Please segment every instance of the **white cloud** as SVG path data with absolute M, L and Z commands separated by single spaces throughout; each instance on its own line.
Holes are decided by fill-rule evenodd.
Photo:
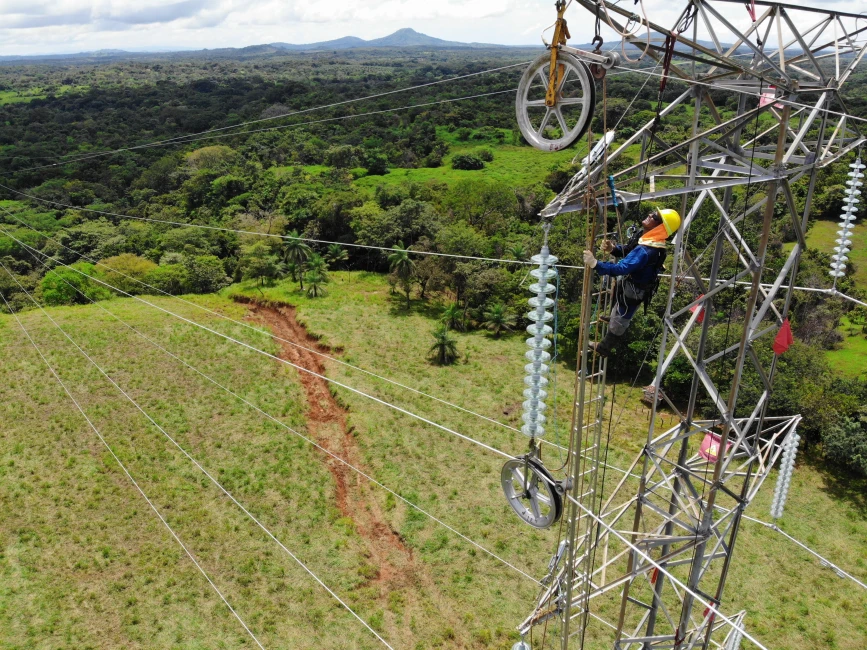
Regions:
M 272 42 L 308 43 L 351 35 L 369 39 L 384 36 L 400 27 L 411 27 L 426 34 L 449 40 L 517 44 L 538 44 L 541 31 L 555 19 L 551 0 L 333 0 L 329 3 L 316 3 L 309 0 L 111 0 L 0 0 L 0 54 L 25 54 L 107 49 L 236 47 Z M 567 12 L 573 43 L 588 42 L 593 34 L 593 15 L 575 3 Z M 686 4 L 684 0 L 644 0 L 652 21 L 671 27 Z M 749 21 L 745 8 L 741 4 L 716 3 L 728 17 L 744 28 Z M 819 0 L 822 7 L 855 12 L 861 9 L 861 0 Z M 609 43 L 619 40 L 606 25 L 603 34 Z M 630 2 L 621 4 L 631 10 L 640 10 Z M 707 37 L 702 26 L 698 37 Z

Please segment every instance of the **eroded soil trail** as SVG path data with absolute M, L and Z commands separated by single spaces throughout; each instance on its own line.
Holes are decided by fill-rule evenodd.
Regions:
M 427 581 L 413 558 L 412 550 L 403 542 L 400 536 L 388 523 L 376 499 L 369 495 L 370 484 L 347 466 L 327 454 L 323 454 L 323 459 L 335 481 L 337 505 L 343 516 L 352 520 L 358 533 L 366 544 L 373 573 L 370 577 L 370 584 L 379 583 L 383 597 L 391 589 L 409 586 Z M 361 452 L 352 430 L 347 425 L 347 412 L 335 399 L 326 380 L 299 370 L 298 375 L 308 402 L 307 417 L 308 432 L 315 441 L 327 450 L 363 471 Z M 269 327 L 280 347 L 280 358 L 322 375 L 326 372 L 323 357 L 299 346 L 331 354 L 330 349 L 320 343 L 296 320 L 294 308 L 266 306 L 254 303 L 248 305 L 252 318 Z

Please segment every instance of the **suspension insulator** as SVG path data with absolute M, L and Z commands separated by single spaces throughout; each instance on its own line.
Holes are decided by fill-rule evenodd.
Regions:
M 837 231 L 838 238 L 835 240 L 837 245 L 834 249 L 829 274 L 836 279 L 844 276 L 848 260 L 847 253 L 849 253 L 852 242 L 850 238 L 854 229 L 854 224 L 859 207 L 861 193 L 859 189 L 863 184 L 864 175 L 862 171 L 865 167 L 859 156 L 854 163 L 850 165 L 851 171 L 848 175 L 850 180 L 846 181 L 847 189 L 843 207 L 843 211 L 840 217 L 840 225 L 841 229 Z
M 527 301 L 532 310 L 525 315 L 530 322 L 525 331 L 532 336 L 525 340 L 529 349 L 524 356 L 530 362 L 525 365 L 524 383 L 527 387 L 524 391 L 522 434 L 532 438 L 541 438 L 545 432 L 544 425 L 546 418 L 543 412 L 548 408 L 543 400 L 548 396 L 545 388 L 548 384 L 547 375 L 550 369 L 551 354 L 546 351 L 552 344 L 548 337 L 554 332 L 548 323 L 554 320 L 554 314 L 547 310 L 555 307 L 555 301 L 547 295 L 556 292 L 556 285 L 550 282 L 557 279 L 557 271 L 553 267 L 559 260 L 550 254 L 547 242 L 542 247 L 541 252 L 530 259 L 539 266 L 529 273 L 537 281 L 528 288 L 534 295 Z
M 795 461 L 797 453 L 800 437 L 794 430 L 787 439 L 785 445 L 783 453 L 778 477 L 770 512 L 771 516 L 775 520 L 782 517 L 790 486 L 795 466 Z

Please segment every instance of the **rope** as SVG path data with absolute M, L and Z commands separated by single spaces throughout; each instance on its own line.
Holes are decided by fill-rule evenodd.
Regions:
M 39 167 L 15 171 L 28 171 L 60 165 L 145 148 L 149 148 L 174 144 L 183 144 L 205 138 L 198 137 L 231 129 L 239 129 L 243 127 L 316 111 L 379 98 L 432 86 L 500 71 L 520 66 L 528 65 L 531 61 L 523 62 L 426 83 L 401 89 L 393 90 L 357 98 L 285 113 L 275 116 L 253 120 L 234 125 L 216 128 L 191 134 L 155 141 L 139 145 L 85 155 L 60 162 Z M 245 132 L 240 131 L 229 135 L 237 135 Z
M 416 419 L 464 440 L 472 443 L 507 459 L 513 459 L 511 455 L 480 441 L 474 439 L 408 410 L 343 383 L 267 352 L 256 347 L 210 328 L 117 288 L 99 279 L 89 275 L 52 257 L 44 257 L 123 295 L 127 296 L 174 317 L 262 355 L 345 389 L 360 396 L 365 397 L 375 402 Z M 1 232 L 23 246 L 27 246 L 4 229 L 0 228 Z
M 77 287 L 61 277 L 61 280 L 90 302 L 149 343 L 186 367 L 272 421 L 365 478 L 370 482 L 383 489 L 453 533 L 481 550 L 488 555 L 528 578 L 535 581 L 531 576 L 465 535 L 461 533 L 414 503 L 392 490 L 346 460 L 302 434 L 285 423 L 201 371 L 182 358 L 176 355 L 134 327 L 98 302 L 91 298 Z M 45 257 L 46 255 L 37 251 L 28 246 L 31 256 L 45 268 L 50 270 L 46 263 L 36 257 L 36 253 Z
M 191 552 L 175 532 L 162 514 L 143 490 L 94 424 L 56 371 L 47 359 L 6 299 L 5 295 L 0 295 L 9 311 L 14 317 L 20 327 L 43 361 L 87 423 L 128 478 L 172 536 L 232 614 L 236 618 L 247 633 L 261 650 L 265 650 L 262 644 L 226 598 Z M 14 279 L 11 273 L 1 261 L 0 266 Z

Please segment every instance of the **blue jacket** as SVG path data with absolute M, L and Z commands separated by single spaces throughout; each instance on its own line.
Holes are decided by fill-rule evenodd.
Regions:
M 660 256 L 664 250 L 644 245 L 636 245 L 634 249 L 622 259 L 617 262 L 610 262 L 598 261 L 595 269 L 600 275 L 619 276 L 628 276 L 635 285 L 648 285 L 656 281 L 660 268 Z M 616 257 L 621 257 L 624 253 L 623 246 L 617 245 L 611 253 Z

